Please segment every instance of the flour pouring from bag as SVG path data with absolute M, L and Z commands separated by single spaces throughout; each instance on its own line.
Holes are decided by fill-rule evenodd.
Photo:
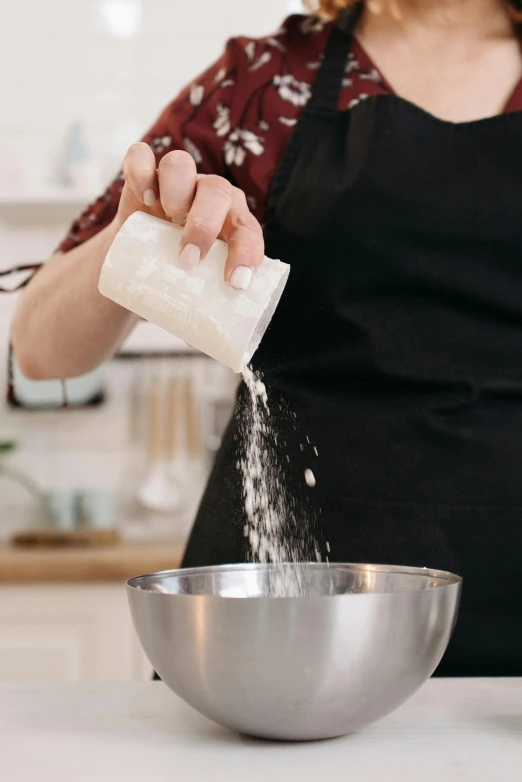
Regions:
M 287 264 L 266 257 L 248 289 L 244 292 L 234 289 L 224 281 L 224 270 L 227 253 L 227 244 L 219 240 L 215 242 L 205 258 L 193 269 L 186 270 L 179 262 L 182 228 L 142 212 L 136 212 L 128 218 L 113 241 L 102 268 L 98 289 L 103 295 L 227 366 L 237 373 L 242 372 L 257 349 L 274 313 L 287 281 L 290 268 Z

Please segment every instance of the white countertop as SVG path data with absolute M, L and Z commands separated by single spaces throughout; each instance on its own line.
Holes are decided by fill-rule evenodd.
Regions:
M 280 744 L 257 741 L 235 735 L 204 719 L 171 694 L 162 683 L 49 685 L 0 684 L 0 778 L 10 782 L 106 782 L 225 782 L 290 781 L 310 782 L 486 782 L 520 778 L 522 765 L 522 680 L 432 680 L 404 707 L 362 733 L 333 741 L 304 744 Z

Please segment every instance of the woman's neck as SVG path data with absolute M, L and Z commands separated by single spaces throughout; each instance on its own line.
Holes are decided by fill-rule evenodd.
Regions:
M 401 31 L 405 34 L 423 29 L 438 34 L 464 34 L 468 37 L 483 37 L 502 38 L 513 35 L 513 26 L 505 0 L 366 0 L 361 27 L 386 28 L 395 27 L 397 32 Z
M 520 78 L 522 70 L 522 51 L 505 0 L 365 0 L 362 16 L 359 21 L 357 36 L 378 69 L 397 94 L 440 118 L 460 122 L 492 116 L 502 111 Z

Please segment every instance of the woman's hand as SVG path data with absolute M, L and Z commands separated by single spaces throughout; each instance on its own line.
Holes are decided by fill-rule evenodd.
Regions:
M 181 243 L 181 261 L 186 268 L 193 268 L 204 258 L 215 240 L 220 238 L 227 242 L 229 249 L 225 270 L 225 281 L 239 290 L 247 289 L 255 272 L 261 264 L 264 256 L 264 242 L 261 226 L 249 210 L 244 193 L 222 177 L 211 175 L 198 175 L 193 158 L 184 151 L 173 151 L 162 157 L 157 170 L 154 153 L 147 144 L 141 142 L 132 145 L 126 155 L 123 167 L 125 183 L 116 220 L 121 225 L 134 211 L 143 211 L 185 227 Z

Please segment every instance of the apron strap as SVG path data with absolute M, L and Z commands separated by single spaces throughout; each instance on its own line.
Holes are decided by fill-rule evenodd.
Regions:
M 362 11 L 362 3 L 358 3 L 340 14 L 337 20 L 333 25 L 326 45 L 321 66 L 313 90 L 312 95 L 305 110 L 313 113 L 336 111 L 345 73 L 348 56 L 351 48 L 353 33 Z

